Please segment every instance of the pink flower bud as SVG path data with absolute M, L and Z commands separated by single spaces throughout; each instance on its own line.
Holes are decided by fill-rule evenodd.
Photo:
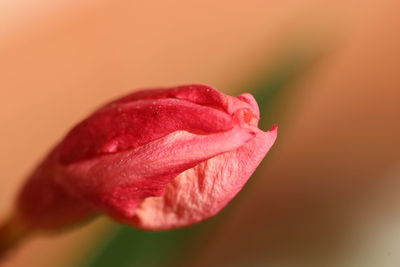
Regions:
M 259 111 L 255 99 L 249 94 L 244 94 L 236 98 L 223 94 L 212 88 L 204 85 L 187 85 L 173 88 L 139 91 L 117 100 L 101 108 L 76 126 L 69 132 L 59 145 L 54 148 L 31 176 L 19 196 L 18 206 L 19 216 L 31 226 L 43 229 L 56 229 L 74 224 L 99 213 L 105 213 L 119 221 L 142 229 L 157 230 L 170 229 L 194 224 L 217 214 L 241 189 L 274 143 L 277 132 L 276 126 L 266 133 L 258 129 Z

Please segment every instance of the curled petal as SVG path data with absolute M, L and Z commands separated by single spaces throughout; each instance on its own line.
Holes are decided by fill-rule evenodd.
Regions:
M 250 177 L 263 158 L 275 141 L 277 133 L 277 127 L 273 127 L 270 131 L 266 132 L 258 131 L 255 137 L 238 149 L 221 154 L 213 158 L 199 164 L 192 168 L 187 170 L 179 175 L 169 183 L 163 195 L 155 197 L 150 197 L 144 200 L 137 208 L 134 222 L 127 222 L 144 229 L 160 230 L 180 227 L 190 225 L 213 216 L 221 210 L 241 189 Z
M 111 104 L 116 103 L 121 103 L 132 102 L 145 99 L 178 99 L 188 101 L 199 105 L 206 106 L 225 111 L 230 115 L 233 115 L 238 109 L 250 108 L 259 119 L 259 110 L 256 102 L 253 96 L 247 93 L 240 96 L 238 98 L 227 95 L 220 92 L 214 88 L 207 85 L 197 84 L 193 85 L 188 85 L 171 88 L 147 90 L 136 92 L 117 100 Z
M 177 99 L 159 99 L 149 100 L 140 100 L 130 103 L 121 103 L 112 105 L 97 112 L 72 129 L 66 137 L 61 146 L 60 162 L 66 165 L 75 162 L 84 160 L 111 153 L 132 149 L 148 143 L 175 131 L 182 130 L 197 133 L 210 133 L 226 131 L 232 128 L 233 124 L 231 116 L 221 110 L 200 105 L 186 101 Z
M 132 217 L 135 213 L 137 205 L 147 197 L 162 195 L 169 182 L 182 172 L 195 166 L 202 162 L 226 152 L 240 148 L 255 136 L 254 132 L 239 127 L 235 127 L 229 131 L 207 135 L 198 135 L 183 131 L 178 131 L 150 143 L 129 151 L 125 151 L 73 164 L 64 169 L 64 174 L 58 182 L 68 189 L 71 193 L 83 198 L 98 208 L 106 210 L 110 214 L 118 219 Z

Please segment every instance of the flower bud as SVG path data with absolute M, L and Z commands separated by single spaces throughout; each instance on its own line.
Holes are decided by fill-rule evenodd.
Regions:
M 172 88 L 138 91 L 105 105 L 72 129 L 65 137 L 49 154 L 33 173 L 23 188 L 19 196 L 17 206 L 18 214 L 22 220 L 33 227 L 40 229 L 58 229 L 73 225 L 97 214 L 104 213 L 119 221 L 142 229 L 161 230 L 191 225 L 215 215 L 239 192 L 274 143 L 277 132 L 276 126 L 267 132 L 258 129 L 259 111 L 255 99 L 249 94 L 244 94 L 236 98 L 223 94 L 212 88 L 204 85 L 188 85 Z

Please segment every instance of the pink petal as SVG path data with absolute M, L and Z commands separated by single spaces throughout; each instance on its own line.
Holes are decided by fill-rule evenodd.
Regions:
M 87 219 L 90 216 L 94 215 L 94 211 L 92 207 L 67 193 L 61 185 L 56 182 L 54 178 L 57 174 L 57 149 L 56 147 L 38 167 L 23 186 L 18 198 L 17 205 L 19 215 L 24 223 L 35 228 L 48 229 L 61 229 L 66 226 L 73 225 Z
M 207 134 L 229 130 L 233 127 L 232 117 L 222 110 L 200 105 L 186 101 L 177 99 L 159 99 L 149 100 L 138 100 L 131 103 L 120 103 L 109 106 L 97 112 L 71 130 L 61 145 L 61 163 L 68 164 L 106 154 L 132 149 L 145 144 L 162 137 L 172 132 L 180 130 L 203 134 Z
M 241 189 L 274 143 L 277 133 L 277 128 L 273 127 L 270 131 L 266 132 L 258 131 L 255 137 L 238 149 L 218 155 L 187 170 L 179 175 L 172 181 L 168 185 L 163 195 L 161 196 L 147 198 L 140 204 L 136 210 L 135 220 L 131 224 L 143 229 L 158 230 L 175 228 L 190 225 L 213 216 L 221 210 Z
M 99 209 L 104 210 L 117 219 L 125 221 L 135 214 L 136 206 L 146 198 L 152 196 L 159 196 L 163 194 L 165 188 L 172 179 L 182 172 L 195 166 L 201 162 L 226 152 L 234 150 L 242 146 L 255 136 L 254 132 L 240 127 L 235 127 L 231 130 L 224 132 L 206 135 L 198 135 L 183 131 L 178 131 L 132 150 L 125 151 L 71 164 L 59 170 L 65 174 L 56 177 L 57 181 L 65 187 L 72 195 L 84 199 Z
M 184 100 L 204 106 L 206 106 L 222 110 L 232 115 L 239 109 L 248 108 L 252 110 L 255 115 L 259 118 L 259 113 L 258 106 L 253 96 L 247 93 L 240 96 L 238 98 L 227 95 L 220 92 L 211 86 L 199 84 L 193 84 L 191 85 L 185 85 L 172 88 L 169 88 L 138 91 L 117 100 L 112 103 L 123 103 L 146 99 L 162 99 L 166 98 L 171 99 L 179 99 Z

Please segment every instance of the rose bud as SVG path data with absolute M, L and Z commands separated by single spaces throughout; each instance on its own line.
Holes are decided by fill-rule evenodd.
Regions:
M 105 105 L 72 129 L 65 137 L 49 154 L 30 177 L 20 193 L 17 204 L 17 218 L 32 228 L 45 230 L 60 229 L 80 222 L 97 214 L 104 213 L 119 221 L 142 229 L 155 230 L 164 230 L 190 225 L 214 216 L 239 192 L 274 143 L 277 133 L 276 126 L 267 132 L 258 129 L 259 111 L 255 99 L 249 94 L 244 94 L 236 98 L 224 94 L 211 87 L 203 85 L 189 85 L 172 88 L 139 91 Z

